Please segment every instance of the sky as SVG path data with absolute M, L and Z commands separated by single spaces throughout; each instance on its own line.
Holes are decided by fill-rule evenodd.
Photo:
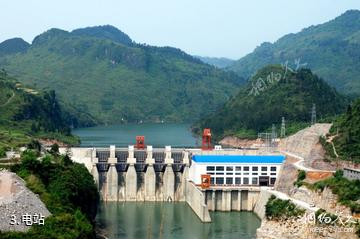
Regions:
M 252 51 L 263 42 L 274 42 L 285 34 L 298 32 L 309 26 L 324 23 L 340 15 L 350 9 L 360 9 L 360 0 L 300 0 L 296 1 L 282 0 L 127 0 L 57 0 L 0 0 L 0 41 L 19 36 L 30 43 L 35 36 L 51 28 L 58 28 L 70 31 L 74 29 L 83 27 L 110 24 L 127 33 L 135 42 L 158 46 L 171 46 L 179 48 L 190 54 L 204 56 L 238 59 Z

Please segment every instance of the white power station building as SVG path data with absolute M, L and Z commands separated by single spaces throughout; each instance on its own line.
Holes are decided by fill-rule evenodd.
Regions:
M 210 184 L 213 186 L 273 186 L 279 173 L 280 168 L 286 157 L 282 155 L 193 155 L 191 166 L 189 170 L 189 178 L 197 185 L 201 184 L 201 175 L 210 175 Z

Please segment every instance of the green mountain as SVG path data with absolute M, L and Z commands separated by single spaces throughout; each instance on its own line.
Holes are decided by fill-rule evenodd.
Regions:
M 78 143 L 78 139 L 72 136 L 70 132 L 70 125 L 78 123 L 78 119 L 74 116 L 62 108 L 56 98 L 55 92 L 51 91 L 47 92 L 39 91 L 26 87 L 13 78 L 8 76 L 5 72 L 0 71 L 0 149 L 21 146 L 30 142 L 32 138 L 45 138 L 58 139 L 65 142 L 73 144 Z
M 229 69 L 235 71 L 240 75 L 247 78 L 253 75 L 257 70 L 266 65 L 271 64 L 286 64 L 293 69 L 306 65 L 306 67 L 311 69 L 315 73 L 326 80 L 329 84 L 344 93 L 359 95 L 360 91 L 360 11 L 356 10 L 350 10 L 335 19 L 320 25 L 313 26 L 303 29 L 300 33 L 286 35 L 272 44 L 267 42 L 263 43 L 252 52 L 234 63 Z
M 196 125 L 198 129 L 205 128 L 211 128 L 217 139 L 225 135 L 235 135 L 239 137 L 256 137 L 258 132 L 271 131 L 272 124 L 276 124 L 278 130 L 283 116 L 291 132 L 291 127 L 299 127 L 306 124 L 308 125 L 311 119 L 311 112 L 313 104 L 315 104 L 317 116 L 318 120 L 338 114 L 346 108 L 346 99 L 337 92 L 337 91 L 307 69 L 301 69 L 297 72 L 292 72 L 285 68 L 279 65 L 270 65 L 261 69 L 251 79 L 246 86 L 242 88 L 237 95 L 233 97 L 220 109 L 216 113 L 209 116 L 202 120 Z
M 23 53 L 29 48 L 30 44 L 20 38 L 14 38 L 3 41 L 1 44 L 0 42 L 0 56 L 3 56 L 8 54 Z
M 113 41 L 122 44 L 127 45 L 131 45 L 134 43 L 133 42 L 129 36 L 118 29 L 110 25 L 106 25 L 104 26 L 88 27 L 80 29 L 77 29 L 73 31 L 72 32 L 73 35 L 84 36 L 88 36 L 95 37 L 101 39 L 105 39 Z
M 195 57 L 201 60 L 201 61 L 210 65 L 212 65 L 219 68 L 225 68 L 230 66 L 236 61 L 231 59 L 223 57 L 211 57 L 193 56 Z
M 134 43 L 127 35 L 111 26 L 102 26 L 80 29 L 69 32 L 58 29 L 52 29 L 36 37 L 26 52 L 8 55 L 0 57 L 0 66 L 15 76 L 22 82 L 35 88 L 54 89 L 57 93 L 61 101 L 68 105 L 73 105 L 78 112 L 88 113 L 100 123 L 111 123 L 149 121 L 191 121 L 211 112 L 228 99 L 245 80 L 233 73 L 224 71 L 212 66 L 208 65 L 178 49 L 167 47 L 156 47 Z

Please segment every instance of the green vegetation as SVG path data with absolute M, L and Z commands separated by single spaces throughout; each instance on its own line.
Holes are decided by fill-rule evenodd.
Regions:
M 303 185 L 303 180 L 305 180 L 306 176 L 306 172 L 303 170 L 298 170 L 298 174 L 297 179 L 294 183 L 295 186 L 300 187 Z
M 265 206 L 265 214 L 268 220 L 277 220 L 286 219 L 291 217 L 295 217 L 303 215 L 305 212 L 305 210 L 299 208 L 289 200 L 284 200 L 276 198 L 276 196 L 272 195 Z
M 56 91 L 62 103 L 75 106 L 71 112 L 79 118 L 79 114 L 90 114 L 99 123 L 116 123 L 156 121 L 192 122 L 199 117 L 212 112 L 234 94 L 244 80 L 234 73 L 224 71 L 204 63 L 178 49 L 167 47 L 155 47 L 133 43 L 127 35 L 111 26 L 104 26 L 79 29 L 69 32 L 57 29 L 52 29 L 36 37 L 25 53 L 8 54 L 0 58 L 0 66 L 15 76 L 23 83 L 36 88 L 44 88 Z
M 360 204 L 357 202 L 360 198 L 360 180 L 349 180 L 343 177 L 343 172 L 340 170 L 335 173 L 333 177 L 317 182 L 312 185 L 306 185 L 314 190 L 324 190 L 325 187 L 329 187 L 334 194 L 338 195 L 338 199 L 340 203 L 350 208 L 352 212 L 360 213 Z
M 287 64 L 293 69 L 297 68 L 298 63 L 303 64 L 312 69 L 317 74 L 326 80 L 332 86 L 336 87 L 340 92 L 358 95 L 360 94 L 360 83 L 359 79 L 360 71 L 360 63 L 359 59 L 360 53 L 360 10 L 349 10 L 340 16 L 326 23 L 315 26 L 311 26 L 298 33 L 285 35 L 273 44 L 268 42 L 262 44 L 251 53 L 242 58 L 228 68 L 235 71 L 240 75 L 247 78 L 253 75 L 259 69 L 269 64 Z
M 2 147 L 0 147 L 0 158 L 5 156 L 6 154 L 6 149 Z
M 331 129 L 329 137 L 334 137 L 333 142 L 337 153 L 340 159 L 344 160 L 348 160 L 360 163 L 360 98 L 348 106 L 347 110 L 344 114 L 337 118 Z M 332 145 L 330 143 L 322 142 L 325 147 L 328 154 L 333 160 L 337 156 L 334 154 Z
M 4 72 L 0 72 L 0 149 L 4 150 L 26 145 L 30 142 L 33 137 L 38 138 L 43 138 L 56 139 L 69 144 L 78 144 L 79 140 L 71 134 L 69 125 L 78 124 L 78 119 L 66 111 L 62 110 L 58 102 L 54 91 L 46 92 L 40 92 L 23 86 L 15 81 L 15 79 L 10 77 Z
M 76 238 L 95 238 L 93 222 L 96 214 L 99 197 L 95 183 L 91 175 L 83 165 L 74 163 L 66 156 L 58 156 L 47 155 L 40 160 L 37 159 L 37 153 L 34 151 L 25 151 L 22 156 L 22 160 L 20 164 L 14 165 L 11 169 L 25 180 L 28 188 L 38 195 L 39 193 L 41 199 L 45 204 L 52 215 L 45 219 L 45 225 L 40 225 L 32 226 L 27 233 L 20 233 L 10 232 L 4 233 L 0 232 L 0 237 L 3 238 L 35 239 L 42 238 L 61 238 L 65 239 Z
M 216 112 L 201 120 L 195 125 L 194 129 L 211 128 L 217 140 L 223 136 L 234 135 L 245 138 L 252 138 L 257 137 L 257 132 L 271 132 L 272 124 L 275 124 L 278 132 L 280 129 L 281 121 L 281 117 L 285 117 L 287 126 L 286 135 L 289 135 L 297 131 L 310 125 L 312 104 L 316 104 L 317 112 L 317 117 L 320 119 L 335 115 L 345 111 L 347 100 L 334 89 L 330 87 L 320 78 L 315 75 L 308 69 L 302 69 L 297 72 L 291 72 L 279 65 L 271 65 L 259 70 L 256 74 L 245 87 L 241 88 L 238 94 L 230 99 L 223 107 Z

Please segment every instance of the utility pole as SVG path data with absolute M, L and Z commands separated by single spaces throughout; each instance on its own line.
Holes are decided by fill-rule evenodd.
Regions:
M 281 130 L 280 137 L 283 138 L 286 136 L 285 120 L 285 119 L 286 118 L 282 117 Z
M 314 125 L 316 122 L 316 106 L 317 105 L 313 104 L 311 114 L 311 125 Z

